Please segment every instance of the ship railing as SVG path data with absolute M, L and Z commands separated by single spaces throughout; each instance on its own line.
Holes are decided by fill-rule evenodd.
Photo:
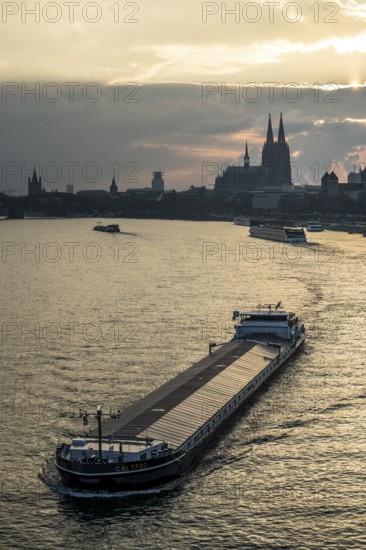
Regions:
M 151 437 L 147 436 L 143 437 L 133 436 L 126 434 L 120 434 L 114 433 L 104 439 L 108 441 L 111 440 L 118 442 L 116 441 L 127 442 L 144 443 L 152 445 L 156 442 L 161 441 Z
M 85 455 L 80 457 L 76 458 L 71 457 L 70 454 L 64 456 L 61 453 L 61 457 L 67 459 L 70 463 L 91 464 L 109 464 L 111 463 L 116 464 L 133 462 L 137 459 L 128 460 L 128 454 L 124 450 L 117 456 L 112 457 L 108 456 L 108 451 L 103 452 L 102 458 L 99 457 L 96 451 L 91 455 L 85 453 Z M 158 458 L 161 459 L 168 459 L 175 458 L 182 455 L 182 451 L 166 446 L 165 448 L 154 451 L 151 452 L 151 458 L 154 459 Z M 142 460 L 141 457 L 136 460 Z
M 120 434 L 114 433 L 109 435 L 103 435 L 101 439 L 102 443 L 123 442 L 121 443 L 127 442 L 148 443 L 155 444 L 152 442 L 160 442 L 165 443 L 160 439 L 155 439 L 148 436 L 143 437 L 133 436 L 126 434 Z M 88 440 L 98 440 L 98 435 L 88 435 L 82 438 Z
M 154 438 L 148 436 L 142 437 L 128 435 L 122 434 L 113 434 L 109 436 L 102 438 L 102 442 L 117 443 L 127 444 L 130 443 L 142 443 L 147 445 L 152 446 L 158 443 L 162 443 L 162 448 L 158 450 L 159 453 L 170 454 L 174 454 L 176 450 L 169 445 L 169 443 L 160 439 Z

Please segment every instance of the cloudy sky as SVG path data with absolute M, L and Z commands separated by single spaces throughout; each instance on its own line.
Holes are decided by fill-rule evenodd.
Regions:
M 6 2 L 2 3 L 0 66 L 2 75 L 1 190 L 10 190 L 16 194 L 26 191 L 26 178 L 36 162 L 42 174 L 46 189 L 64 190 L 67 183 L 73 182 L 76 189 L 107 188 L 114 174 L 121 189 L 150 185 L 152 169 L 161 167 L 165 172 L 166 188 L 181 190 L 193 185 L 213 185 L 214 177 L 228 164 L 243 163 L 244 140 L 248 140 L 251 162 L 259 163 L 269 112 L 276 131 L 281 110 L 292 157 L 294 182 L 316 184 L 325 169 L 333 168 L 343 181 L 353 166 L 366 165 L 366 109 L 365 104 L 366 4 L 352 0 L 337 2 L 219 2 L 140 0 L 136 2 L 41 2 L 35 10 L 35 2 Z

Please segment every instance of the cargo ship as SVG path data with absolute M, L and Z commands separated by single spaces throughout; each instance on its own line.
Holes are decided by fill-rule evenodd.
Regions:
M 257 226 L 251 226 L 249 230 L 249 234 L 253 237 L 289 243 L 306 243 L 307 241 L 305 232 L 303 228 L 285 227 L 279 227 L 271 226 L 259 225 Z
M 283 311 L 280 301 L 277 305 L 258 306 L 255 310 L 234 311 L 235 336 L 231 341 L 221 344 L 209 342 L 209 355 L 123 411 L 118 411 L 104 423 L 102 407 L 98 406 L 96 416 L 98 428 L 85 436 L 74 437 L 71 442 L 59 445 L 56 450 L 56 466 L 65 483 L 70 486 L 92 490 L 130 490 L 143 489 L 166 482 L 180 476 L 186 472 L 225 422 L 266 382 L 270 376 L 298 350 L 305 338 L 305 328 L 295 313 Z M 87 411 L 80 411 L 85 424 L 89 423 Z

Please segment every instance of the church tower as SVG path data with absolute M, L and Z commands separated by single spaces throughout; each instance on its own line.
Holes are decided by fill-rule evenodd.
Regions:
M 250 161 L 249 155 L 248 153 L 248 149 L 247 140 L 246 143 L 245 151 L 244 162 L 244 167 L 247 168 L 249 167 Z
M 164 180 L 163 178 L 164 172 L 160 170 L 161 171 L 156 171 L 152 172 L 153 177 L 152 180 L 152 191 L 154 192 L 158 192 L 160 193 L 164 191 Z
M 278 143 L 286 143 L 284 129 L 282 115 L 282 113 L 280 113 L 280 122 L 278 136 Z
M 262 152 L 262 165 L 267 172 L 265 184 L 270 187 L 280 187 L 292 185 L 291 176 L 290 153 L 288 144 L 286 140 L 282 116 L 281 112 L 277 141 L 275 142 L 273 138 L 273 133 L 271 119 L 271 115 L 269 115 L 269 119 L 267 133 L 267 138 L 264 144 Z
M 273 139 L 273 133 L 271 119 L 271 114 L 269 114 L 269 118 L 267 132 L 267 138 L 265 143 L 268 145 L 273 144 L 274 140 Z
M 34 169 L 32 179 L 28 176 L 28 195 L 37 195 L 42 193 L 42 180 L 40 176 L 38 180 L 35 168 Z
M 118 186 L 116 184 L 115 179 L 113 176 L 112 182 L 110 186 L 110 194 L 117 194 L 118 192 Z

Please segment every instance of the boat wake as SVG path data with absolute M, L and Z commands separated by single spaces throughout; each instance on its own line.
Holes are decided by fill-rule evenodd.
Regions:
M 269 443 L 283 439 L 288 437 L 290 435 L 286 433 L 282 433 L 284 434 L 276 435 L 265 435 L 258 437 L 253 438 L 247 441 L 243 442 L 242 446 L 248 446 L 259 445 Z
M 68 488 L 64 486 L 59 486 L 53 489 L 55 492 L 62 496 L 81 499 L 126 499 L 135 496 L 133 497 L 152 495 L 160 495 L 165 492 L 169 492 L 168 491 L 167 487 L 161 488 L 153 488 L 144 490 L 128 491 L 118 491 L 114 492 L 102 491 L 85 491 L 78 489 L 74 489 Z
M 307 426 L 317 420 L 317 418 L 313 417 L 315 418 L 305 419 L 304 420 L 298 419 L 294 420 L 280 424 L 281 429 L 282 428 L 292 428 L 303 427 Z

